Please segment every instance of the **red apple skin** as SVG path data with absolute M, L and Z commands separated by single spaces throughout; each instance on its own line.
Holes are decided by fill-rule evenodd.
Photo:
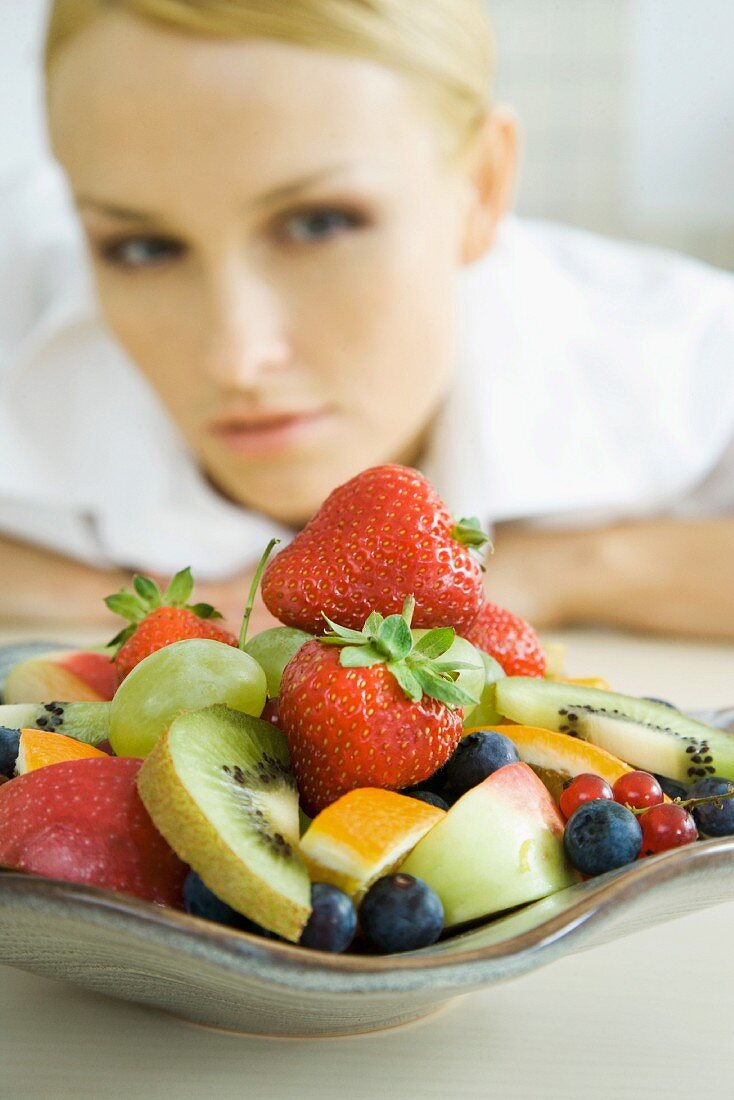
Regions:
M 6 868 L 117 891 L 174 908 L 181 908 L 183 885 L 188 869 L 158 832 L 137 793 L 136 781 L 142 760 L 110 757 L 70 761 L 44 767 L 16 778 L 0 788 L 0 865 Z
M 60 655 L 57 659 L 60 666 L 67 669 L 97 693 L 99 701 L 107 701 L 111 700 L 119 684 L 116 666 L 112 661 L 109 656 L 103 653 L 84 651 L 77 651 Z
M 111 700 L 118 686 L 117 671 L 109 656 L 103 653 L 88 651 L 54 651 L 24 660 L 14 666 L 7 675 L 3 689 L 4 703 L 22 703 L 45 702 L 57 698 L 66 702 Z

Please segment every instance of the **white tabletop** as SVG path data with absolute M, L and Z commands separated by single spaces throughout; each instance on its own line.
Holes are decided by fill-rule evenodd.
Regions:
M 247 1038 L 210 1031 L 58 983 L 0 966 L 0 1097 L 10 1100 L 110 1100 L 118 1098 L 221 1100 L 344 1099 L 428 1100 L 441 1097 L 492 1097 L 498 1100 L 627 1100 L 734 1095 L 731 1042 L 734 995 L 734 905 L 728 904 L 563 960 L 502 986 L 464 997 L 434 1019 L 388 1033 L 360 1038 L 302 1042 Z M 734 646 L 667 643 L 592 632 L 566 636 L 569 674 L 605 676 L 618 690 L 667 697 L 684 708 L 734 704 Z

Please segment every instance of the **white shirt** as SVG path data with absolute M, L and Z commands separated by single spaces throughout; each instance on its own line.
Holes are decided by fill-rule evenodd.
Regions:
M 577 525 L 655 514 L 702 516 L 734 511 L 734 277 L 690 260 L 556 226 L 508 218 L 491 253 L 462 273 L 457 373 L 430 440 L 423 467 L 456 515 L 477 515 L 487 524 L 508 520 Z M 97 307 L 80 235 L 58 169 L 47 163 L 0 193 L 0 530 L 98 566 L 116 565 L 167 574 L 189 563 L 203 580 L 224 577 L 256 560 L 270 535 L 289 536 L 272 521 L 223 500 L 205 481 L 154 393 L 104 328 Z

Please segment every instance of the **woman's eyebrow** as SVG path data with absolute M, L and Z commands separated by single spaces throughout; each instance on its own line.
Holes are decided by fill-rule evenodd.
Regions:
M 354 166 L 355 162 L 348 161 L 326 167 L 298 178 L 295 180 L 272 189 L 254 199 L 252 205 L 256 207 L 269 206 L 293 199 L 301 192 L 305 191 L 331 177 L 340 175 Z
M 152 213 L 136 210 L 87 196 L 80 195 L 75 197 L 75 203 L 78 208 L 88 208 L 96 212 L 121 220 L 141 222 L 155 222 L 160 220 L 158 216 Z
M 289 201 L 316 185 L 329 178 L 343 174 L 346 170 L 354 166 L 354 162 L 343 162 L 323 168 L 271 189 L 253 199 L 251 205 L 256 208 L 266 207 Z M 116 219 L 141 223 L 159 223 L 164 220 L 162 216 L 150 211 L 138 210 L 83 194 L 76 196 L 75 202 L 78 208 L 86 208 Z

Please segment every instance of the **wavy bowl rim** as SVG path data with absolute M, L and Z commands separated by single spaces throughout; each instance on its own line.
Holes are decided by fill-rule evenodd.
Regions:
M 123 920 L 130 934 L 151 940 L 192 959 L 210 949 L 218 965 L 244 973 L 252 963 L 259 972 L 266 963 L 273 984 L 291 985 L 277 979 L 296 972 L 308 975 L 317 982 L 309 984 L 310 991 L 333 990 L 333 986 L 319 984 L 318 978 L 360 978 L 359 991 L 385 992 L 405 986 L 393 980 L 417 975 L 434 976 L 440 985 L 481 984 L 476 968 L 531 955 L 567 939 L 591 922 L 600 921 L 644 893 L 702 868 L 723 865 L 734 867 L 734 837 L 719 837 L 697 842 L 687 847 L 653 856 L 572 889 L 583 891 L 562 912 L 540 920 L 538 924 L 495 944 L 431 955 L 430 949 L 398 955 L 333 955 L 231 929 L 120 893 L 38 876 L 0 870 L 0 908 L 5 893 L 37 907 L 39 901 L 57 910 L 68 906 L 98 923 Z M 509 917 L 530 909 L 532 905 L 513 910 Z M 691 912 L 708 906 L 691 906 Z

